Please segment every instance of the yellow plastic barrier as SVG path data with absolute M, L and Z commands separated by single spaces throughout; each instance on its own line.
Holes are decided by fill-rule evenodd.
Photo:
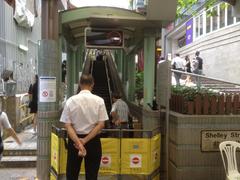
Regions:
M 154 170 L 158 168 L 160 164 L 160 134 L 158 134 L 151 138 L 125 138 L 121 139 L 121 174 L 139 174 L 146 175 L 151 174 Z
M 66 168 L 67 152 L 63 138 L 61 138 L 54 133 L 51 133 L 51 166 L 53 167 L 57 174 L 65 174 L 66 172 Z
M 102 150 L 102 156 L 99 174 L 104 176 L 121 174 L 126 175 L 137 175 L 152 176 L 153 172 L 157 170 L 160 166 L 160 147 L 161 137 L 159 133 L 152 137 L 152 135 L 148 138 L 101 138 Z M 57 177 L 65 176 L 66 172 L 67 150 L 65 146 L 64 138 L 66 138 L 66 131 L 62 130 L 58 128 L 54 127 L 51 136 L 51 166 L 54 172 L 54 175 L 50 174 L 50 180 L 54 180 L 58 179 Z M 81 174 L 84 174 L 84 160 L 81 167 Z M 154 180 L 159 178 L 158 177 L 154 178 Z
M 105 173 L 110 174 L 119 174 L 120 172 L 120 165 L 119 161 L 120 157 L 120 139 L 116 138 L 101 138 L 102 150 L 102 156 L 101 161 L 100 168 L 99 172 L 105 174 Z
M 119 174 L 120 172 L 120 139 L 116 138 L 101 138 L 102 150 L 102 157 L 99 172 L 103 174 Z M 61 130 L 57 128 L 53 128 L 53 132 L 51 134 L 51 167 L 56 171 L 57 175 L 66 174 L 67 151 L 66 147 L 65 146 L 64 138 L 67 136 L 63 134 Z M 85 172 L 84 163 L 84 159 L 81 166 L 81 170 L 80 174 L 84 174 Z

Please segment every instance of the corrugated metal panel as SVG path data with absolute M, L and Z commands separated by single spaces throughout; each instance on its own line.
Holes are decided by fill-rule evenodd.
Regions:
M 17 93 L 27 92 L 29 86 L 33 80 L 34 74 L 36 74 L 37 69 L 38 49 L 37 42 L 40 38 L 41 28 L 40 19 L 39 17 L 35 19 L 35 23 L 33 29 L 27 29 L 22 27 L 16 26 L 18 25 L 14 22 L 13 15 L 13 9 L 7 4 L 2 0 L 0 0 L 0 38 L 4 40 L 0 41 L 0 73 L 2 73 L 4 69 L 12 70 L 14 73 L 14 78 L 17 82 Z M 28 51 L 24 51 L 19 49 L 19 45 L 23 45 L 28 47 Z

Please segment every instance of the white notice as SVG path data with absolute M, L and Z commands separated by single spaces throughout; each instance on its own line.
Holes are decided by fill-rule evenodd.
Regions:
M 40 80 L 39 87 L 40 90 L 39 95 L 40 98 L 39 99 L 40 102 L 56 102 L 56 77 L 40 77 L 39 80 Z

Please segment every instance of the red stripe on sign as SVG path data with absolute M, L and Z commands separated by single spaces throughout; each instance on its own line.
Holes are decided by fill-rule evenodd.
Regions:
M 134 157 L 132 160 L 132 163 L 137 164 L 141 161 L 140 160 L 138 157 Z
M 109 162 L 109 158 L 107 157 L 103 157 L 102 160 L 103 165 L 104 164 L 108 164 Z

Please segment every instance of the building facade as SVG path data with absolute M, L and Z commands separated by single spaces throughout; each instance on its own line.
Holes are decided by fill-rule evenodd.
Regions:
M 41 38 L 41 1 L 39 0 L 16 1 L 4 0 L 0 0 L 0 74 L 2 74 L 4 70 L 8 70 L 13 71 L 13 78 L 17 83 L 17 93 L 24 93 L 28 91 L 29 86 L 33 80 L 33 76 L 37 73 L 38 55 L 38 42 Z M 26 2 L 22 4 L 33 14 L 34 22 L 32 27 L 24 27 L 16 21 L 16 18 L 14 18 L 16 8 L 20 2 Z
M 240 73 L 239 69 L 240 65 L 239 46 L 240 48 L 240 18 L 234 17 L 233 14 L 233 9 L 231 5 L 224 3 L 219 3 L 214 5 L 214 6 L 207 10 L 204 7 L 194 15 L 188 18 L 188 19 L 177 26 L 170 32 L 166 36 L 166 54 L 171 54 L 173 58 L 175 53 L 179 53 L 183 57 L 189 55 L 191 59 L 195 56 L 195 51 L 200 51 L 200 55 L 203 59 L 203 74 L 210 77 L 222 79 L 226 80 L 231 82 L 240 83 L 239 77 Z

